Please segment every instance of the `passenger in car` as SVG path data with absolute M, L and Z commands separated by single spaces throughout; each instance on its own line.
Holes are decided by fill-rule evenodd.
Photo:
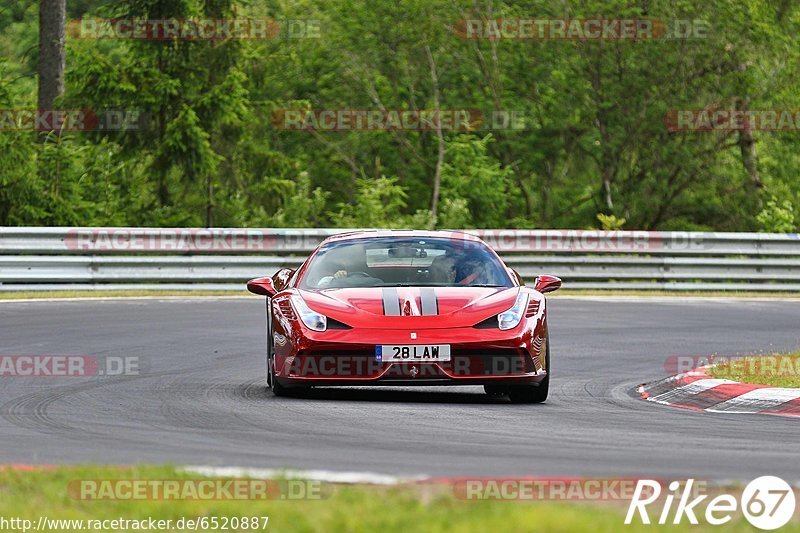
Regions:
M 457 260 L 453 257 L 448 255 L 442 255 L 435 258 L 431 264 L 430 269 L 431 277 L 431 281 L 437 283 L 451 284 L 455 283 L 456 275 L 456 264 Z
M 463 258 L 458 264 L 457 272 L 455 278 L 460 285 L 468 285 L 473 283 L 480 284 L 484 284 L 489 283 L 492 277 L 491 272 L 487 269 L 486 262 L 478 256 L 474 254 L 470 254 Z

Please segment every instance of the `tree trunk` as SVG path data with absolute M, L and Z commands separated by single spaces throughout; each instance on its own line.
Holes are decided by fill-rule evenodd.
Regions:
M 756 188 L 762 189 L 764 185 L 760 178 L 758 168 L 758 157 L 755 140 L 748 121 L 745 127 L 738 131 L 737 143 L 739 146 L 742 162 L 750 180 L 752 181 Z M 738 99 L 736 104 L 737 110 L 742 111 L 746 114 L 749 108 L 748 102 L 744 99 Z
M 39 15 L 39 53 L 38 76 L 38 111 L 43 112 L 54 109 L 55 99 L 64 95 L 65 45 L 66 0 L 40 0 Z
M 213 209 L 214 205 L 213 200 L 213 184 L 211 174 L 209 173 L 206 178 L 207 197 L 206 216 L 206 227 L 210 229 L 213 225 Z
M 434 111 L 436 118 L 436 133 L 438 146 L 437 159 L 435 168 L 431 208 L 431 216 L 435 224 L 438 214 L 438 206 L 440 193 L 442 168 L 444 159 L 445 143 L 442 131 L 439 104 L 439 93 L 438 78 L 434 60 L 430 49 L 427 45 L 425 48 L 429 60 L 433 90 L 434 102 Z

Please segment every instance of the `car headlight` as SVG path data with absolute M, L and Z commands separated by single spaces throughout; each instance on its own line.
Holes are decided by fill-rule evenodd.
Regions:
M 498 323 L 499 330 L 507 330 L 516 327 L 524 316 L 527 308 L 528 300 L 528 294 L 521 291 L 518 294 L 513 306 L 506 311 L 497 315 Z
M 308 307 L 303 298 L 297 295 L 293 295 L 291 298 L 292 303 L 299 317 L 305 326 L 314 331 L 325 331 L 327 327 L 327 317 L 315 312 Z

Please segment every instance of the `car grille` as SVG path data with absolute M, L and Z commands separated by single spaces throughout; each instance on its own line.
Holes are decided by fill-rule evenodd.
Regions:
M 382 379 L 402 379 L 447 378 L 449 374 L 456 377 L 471 377 L 517 375 L 537 371 L 537 365 L 524 349 L 452 349 L 451 354 L 451 361 L 436 363 L 412 363 L 396 364 L 384 373 L 388 363 L 375 361 L 374 350 L 336 351 L 324 350 L 302 351 L 293 361 L 289 370 L 290 375 L 325 378 L 367 378 L 382 375 Z

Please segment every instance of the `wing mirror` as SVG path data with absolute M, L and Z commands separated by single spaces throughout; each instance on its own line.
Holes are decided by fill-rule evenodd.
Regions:
M 276 291 L 281 291 L 285 289 L 289 284 L 291 278 L 295 271 L 289 268 L 281 268 L 272 278 L 274 287 Z
M 271 277 L 256 278 L 248 281 L 247 286 L 248 291 L 255 294 L 271 297 L 283 290 L 288 286 L 291 278 L 295 271 L 289 268 L 281 268 L 276 274 Z
M 562 280 L 556 276 L 546 275 L 541 275 L 537 277 L 534 289 L 541 293 L 545 293 L 552 292 L 559 289 L 562 284 Z
M 254 294 L 267 296 L 268 297 L 273 297 L 278 292 L 275 287 L 271 278 L 267 277 L 259 278 L 253 279 L 247 282 L 247 287 L 248 291 Z

